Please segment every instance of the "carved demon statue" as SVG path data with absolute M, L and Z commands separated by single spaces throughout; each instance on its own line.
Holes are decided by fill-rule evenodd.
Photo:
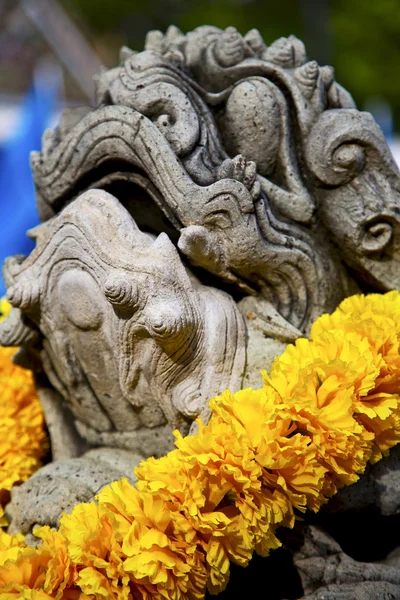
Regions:
M 381 130 L 369 114 L 357 110 L 350 94 L 335 82 L 333 69 L 308 60 L 303 43 L 294 37 L 281 38 L 267 47 L 256 29 L 242 37 L 234 28 L 201 27 L 185 35 L 173 26 L 165 33 L 150 31 L 143 53 L 122 49 L 120 66 L 98 74 L 96 108 L 66 110 L 57 129 L 44 133 L 42 151 L 31 156 L 41 225 L 30 232 L 37 245 L 29 257 L 13 256 L 3 265 L 8 298 L 14 308 L 0 327 L 0 344 L 21 347 L 14 361 L 34 369 L 52 440 L 53 461 L 13 493 L 8 510 L 12 530 L 29 532 L 35 523 L 55 524 L 60 511 L 89 498 L 106 482 L 128 473 L 141 457 L 166 454 L 172 447 L 172 430 L 193 431 L 196 417 L 208 418 L 207 400 L 225 389 L 259 384 L 259 369 L 268 367 L 287 342 L 307 333 L 313 321 L 324 312 L 332 311 L 343 298 L 358 291 L 400 289 L 400 175 Z M 34 510 L 26 497 L 34 488 L 41 498 L 40 510 Z M 75 476 L 87 472 L 85 485 Z M 51 491 L 45 486 L 49 476 L 53 481 Z

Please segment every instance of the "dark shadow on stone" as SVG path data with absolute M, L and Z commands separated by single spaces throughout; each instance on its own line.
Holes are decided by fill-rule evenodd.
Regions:
M 329 514 L 324 511 L 307 520 L 327 531 L 340 545 L 344 553 L 358 561 L 365 562 L 372 562 L 382 560 L 394 549 L 399 545 L 400 515 L 388 516 L 383 516 L 377 511 L 371 509 L 367 510 L 350 510 L 343 513 Z
M 219 600 L 242 600 L 260 598 L 268 600 L 295 600 L 303 596 L 303 592 L 300 578 L 293 564 L 291 551 L 283 548 L 274 551 L 267 557 L 261 557 L 254 555 L 247 568 L 231 565 L 231 574 L 229 583 L 225 591 L 217 596 Z M 206 600 L 212 600 L 213 596 L 206 594 Z

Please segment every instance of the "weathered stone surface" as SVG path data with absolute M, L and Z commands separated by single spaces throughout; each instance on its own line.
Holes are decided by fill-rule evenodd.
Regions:
M 400 568 L 389 564 L 375 563 L 363 563 L 354 560 L 342 552 L 341 548 L 329 535 L 315 527 L 311 526 L 306 530 L 303 547 L 295 555 L 295 564 L 299 571 L 301 576 L 306 600 L 379 600 L 385 598 L 395 599 L 400 598 Z
M 11 523 L 9 527 L 9 533 L 15 533 L 19 532 L 31 535 L 35 526 L 45 524 L 55 528 L 63 511 L 69 513 L 77 503 L 92 501 L 102 488 L 112 481 L 126 477 L 133 483 L 137 480 L 133 474 L 133 469 L 140 461 L 142 457 L 132 455 L 125 451 L 110 449 L 94 450 L 79 458 L 52 462 L 41 469 L 22 485 L 14 488 L 11 493 L 11 502 L 7 505 L 6 513 Z M 33 536 L 27 540 L 34 542 Z
M 349 585 L 345 584 L 341 585 L 330 585 L 320 589 L 316 592 L 309 595 L 303 596 L 304 600 L 400 600 L 400 586 L 386 582 L 374 582 L 368 581 Z
M 37 392 L 45 415 L 46 425 L 49 435 L 51 447 L 51 456 L 53 461 L 79 457 L 89 448 L 88 444 L 84 438 L 80 437 L 76 429 L 72 412 L 61 395 L 53 388 L 37 379 L 36 384 Z
M 4 270 L 12 312 L 0 326 L 0 344 L 23 346 L 14 360 L 35 370 L 52 441 L 53 459 L 69 459 L 49 465 L 14 493 L 9 509 L 13 530 L 29 530 L 35 522 L 55 523 L 61 508 L 92 497 L 97 485 L 132 467 L 139 456 L 162 455 L 173 446 L 172 430 L 194 431 L 196 417 L 208 418 L 207 400 L 224 389 L 260 384 L 259 370 L 268 368 L 287 343 L 307 334 L 314 319 L 366 285 L 375 290 L 400 289 L 400 176 L 383 135 L 371 116 L 358 111 L 349 93 L 335 82 L 333 69 L 308 60 L 303 43 L 295 37 L 282 38 L 267 46 L 256 29 L 242 36 L 233 27 L 223 30 L 205 25 L 185 35 L 173 26 L 165 33 L 149 32 L 143 53 L 122 49 L 120 65 L 97 75 L 97 106 L 67 111 L 57 129 L 44 134 L 42 151 L 31 156 L 38 206 L 43 224 L 30 233 L 38 245 L 28 258 L 18 256 L 7 259 Z M 300 559 L 309 598 L 397 598 L 399 582 L 380 567 L 374 580 L 370 566 L 351 563 L 338 547 L 327 551 L 322 541 L 315 553 Z M 372 505 L 385 515 L 398 513 L 398 454 L 380 463 L 356 486 L 337 495 L 336 511 Z M 102 474 L 96 484 L 77 482 L 78 465 L 92 464 L 95 455 Z M 65 494 L 44 482 L 56 465 L 69 465 L 62 477 Z M 43 512 L 29 502 L 30 488 L 47 509 Z M 78 459 L 87 448 L 97 448 Z

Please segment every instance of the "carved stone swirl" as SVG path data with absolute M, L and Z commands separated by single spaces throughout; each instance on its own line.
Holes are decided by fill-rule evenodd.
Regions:
M 399 170 L 390 152 L 383 134 L 370 114 L 349 109 L 326 111 L 316 122 L 306 142 L 305 152 L 308 169 L 315 178 L 315 195 L 318 200 L 320 217 L 345 255 L 347 262 L 363 277 L 375 287 L 386 290 L 400 287 L 400 272 L 397 259 L 400 247 L 400 185 Z

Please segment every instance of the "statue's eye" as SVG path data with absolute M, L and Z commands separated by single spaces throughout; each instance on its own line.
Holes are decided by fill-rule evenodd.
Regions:
M 173 115 L 165 113 L 163 113 L 154 117 L 153 117 L 157 125 L 161 130 L 167 129 L 173 125 L 174 125 L 175 121 Z
M 343 144 L 334 151 L 332 158 L 335 170 L 342 170 L 349 171 L 355 175 L 361 172 L 365 165 L 365 151 L 359 144 Z
M 220 210 L 221 211 L 216 211 L 209 214 L 204 218 L 204 225 L 206 225 L 222 229 L 225 229 L 232 226 L 232 220 L 228 211 Z
M 381 252 L 388 247 L 393 237 L 393 228 L 392 224 L 383 220 L 381 221 L 375 221 L 366 224 L 363 235 L 360 241 L 360 248 L 363 254 L 367 254 Z

